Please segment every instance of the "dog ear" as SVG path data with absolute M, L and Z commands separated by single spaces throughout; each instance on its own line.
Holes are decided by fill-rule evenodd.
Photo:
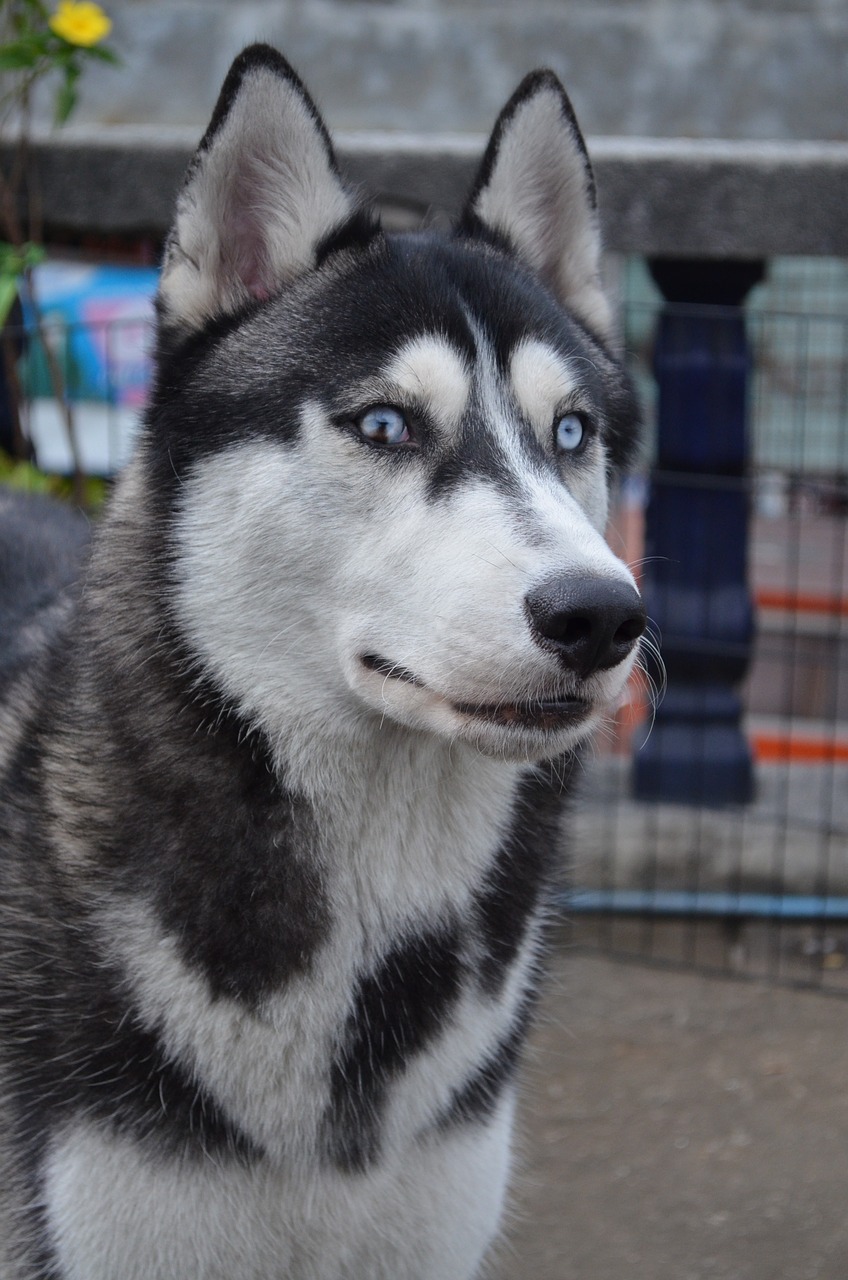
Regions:
M 506 245 L 539 275 L 556 297 L 602 337 L 610 335 L 611 311 L 600 284 L 600 241 L 593 174 L 584 141 L 568 98 L 555 73 L 541 69 L 527 76 L 505 106 L 496 123 L 460 225 L 460 232 L 493 237 Z
M 175 222 L 166 249 L 160 286 L 160 302 L 165 322 L 195 328 L 214 317 L 228 314 L 253 299 L 265 299 L 315 264 L 317 248 L 354 213 L 354 200 L 342 184 L 327 129 L 300 80 L 284 58 L 269 46 L 256 44 L 248 48 L 232 63 L 208 128 L 191 163 L 178 202 Z

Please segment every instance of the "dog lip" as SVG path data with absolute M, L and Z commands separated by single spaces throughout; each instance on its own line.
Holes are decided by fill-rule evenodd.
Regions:
M 454 708 L 463 714 L 503 726 L 543 730 L 555 730 L 575 725 L 585 719 L 592 709 L 591 704 L 584 700 L 573 698 L 540 698 L 514 703 L 477 704 L 455 703 Z
M 592 706 L 587 700 L 553 695 L 517 702 L 507 702 L 484 704 L 450 701 L 449 705 L 460 714 L 501 726 L 540 730 L 555 730 L 579 724 L 591 712 Z M 367 669 L 383 676 L 426 689 L 426 684 L 412 672 L 399 664 L 375 654 L 363 654 L 360 661 Z
M 425 687 L 424 682 L 407 669 L 392 661 L 374 654 L 364 654 L 360 659 L 363 665 L 368 669 L 382 675 L 387 678 L 391 678 L 420 687 Z

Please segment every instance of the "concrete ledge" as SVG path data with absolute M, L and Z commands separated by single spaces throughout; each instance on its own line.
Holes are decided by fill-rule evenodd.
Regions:
M 596 171 L 606 247 L 615 252 L 672 256 L 736 258 L 783 255 L 848 255 L 848 143 L 767 143 L 643 139 L 604 137 L 588 140 Z M 170 223 L 176 191 L 198 138 L 195 130 L 132 126 L 79 126 L 35 138 L 32 145 L 47 228 L 58 231 L 163 235 Z M 471 182 L 485 140 L 477 135 L 343 134 L 337 135 L 340 161 L 348 176 L 386 204 L 416 217 L 439 212 L 456 214 Z M 0 142 L 0 160 L 6 165 L 11 144 Z

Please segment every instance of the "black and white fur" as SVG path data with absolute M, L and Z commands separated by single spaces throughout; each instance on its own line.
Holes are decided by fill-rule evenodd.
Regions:
M 578 745 L 620 695 L 635 658 L 644 613 L 630 573 L 603 542 L 609 479 L 630 451 L 636 418 L 630 387 L 610 348 L 591 171 L 567 97 L 550 72 L 528 76 L 501 114 L 456 233 L 389 236 L 340 179 L 325 126 L 294 72 L 275 51 L 256 45 L 237 58 L 183 188 L 161 278 L 156 382 L 142 440 L 96 536 L 77 602 L 61 573 L 42 599 L 27 593 L 14 626 L 36 639 L 0 688 L 7 714 L 2 820 L 0 1275 L 9 1280 L 450 1280 L 475 1276 L 499 1223 L 509 1172 L 514 1075 L 536 987 L 542 907 L 562 798 Z

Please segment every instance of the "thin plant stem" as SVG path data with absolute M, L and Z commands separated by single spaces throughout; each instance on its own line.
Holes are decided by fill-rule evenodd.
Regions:
M 20 128 L 17 147 L 10 179 L 0 172 L 0 209 L 7 238 L 19 252 L 23 252 L 24 238 L 19 215 L 19 205 L 22 187 L 27 191 L 28 230 L 30 240 L 41 240 L 41 228 L 39 189 L 35 164 L 29 144 L 31 118 L 30 79 L 22 88 L 20 99 Z M 21 274 L 21 290 L 28 305 L 34 331 L 43 350 L 52 392 L 61 416 L 71 457 L 74 500 L 83 508 L 86 504 L 85 474 L 82 465 L 74 416 L 63 371 L 48 341 L 42 314 L 35 291 L 31 269 Z M 16 378 L 11 386 L 17 390 L 19 406 L 20 388 Z

